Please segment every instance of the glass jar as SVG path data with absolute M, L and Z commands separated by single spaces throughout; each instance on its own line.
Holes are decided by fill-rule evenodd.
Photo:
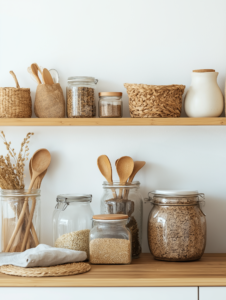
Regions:
M 121 99 L 122 97 L 122 93 L 120 92 L 103 92 L 99 93 L 99 117 L 102 118 L 121 118 L 122 116 L 123 108 L 123 104 Z
M 0 189 L 1 213 L 0 219 L 1 235 L 1 239 L 0 246 L 1 252 L 22 252 L 27 249 L 33 248 L 39 245 L 40 237 L 41 214 L 40 201 L 40 190 L 32 190 L 28 193 L 29 190 L 8 190 Z M 28 221 L 31 212 L 33 214 L 31 226 L 28 226 Z M 19 227 L 20 222 L 18 222 L 22 217 L 22 222 Z M 23 215 L 23 211 L 25 212 Z
M 58 195 L 56 200 L 57 202 L 53 215 L 53 245 L 56 247 L 69 249 L 74 250 L 82 251 L 86 251 L 88 257 L 89 239 L 89 233 L 92 226 L 92 220 L 93 212 L 90 204 L 92 200 L 92 195 L 86 195 L 76 194 L 72 195 L 67 194 L 63 195 Z
M 88 77 L 77 76 L 73 77 L 69 77 L 68 79 L 67 94 L 66 99 L 67 97 L 67 117 L 70 118 L 88 118 L 95 117 L 96 115 L 95 95 L 94 94 L 95 88 L 98 81 L 98 80 L 93 77 Z
M 143 210 L 143 200 L 142 196 L 140 192 L 140 182 L 136 181 L 130 183 L 122 184 L 118 181 L 114 181 L 113 183 L 109 183 L 106 181 L 104 181 L 103 186 L 103 194 L 101 200 L 101 214 L 124 214 L 128 215 L 127 228 L 131 229 L 132 241 L 132 257 L 137 259 L 142 251 L 141 244 L 142 246 L 142 232 Z M 120 197 L 121 193 L 123 195 Z
M 95 264 L 130 264 L 132 259 L 131 252 L 131 243 L 132 243 L 130 230 L 126 227 L 128 216 L 121 214 L 117 214 L 113 215 L 97 215 L 93 216 L 93 227 L 90 233 L 90 244 L 89 249 L 90 263 Z
M 196 191 L 162 191 L 159 190 L 149 193 L 149 199 L 153 206 L 148 219 L 148 241 L 150 250 L 155 259 L 169 261 L 192 261 L 200 259 L 204 252 L 206 243 L 206 219 L 204 214 L 200 207 L 200 203 L 205 201 L 199 199 L 200 197 L 204 199 L 204 194 L 200 194 Z

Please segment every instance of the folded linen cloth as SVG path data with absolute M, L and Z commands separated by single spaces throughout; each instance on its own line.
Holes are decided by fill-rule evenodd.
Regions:
M 20 253 L 17 252 L 13 253 L 0 253 L 0 266 L 5 265 L 12 265 L 22 267 L 46 267 L 51 266 L 68 263 L 77 262 L 83 261 L 87 259 L 87 255 L 85 251 L 78 251 L 60 248 L 51 247 L 44 244 L 39 244 L 36 248 L 32 248 Z

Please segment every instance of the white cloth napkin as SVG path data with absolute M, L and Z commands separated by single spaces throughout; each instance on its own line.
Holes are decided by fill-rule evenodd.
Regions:
M 18 252 L 12 253 L 0 253 L 0 266 L 5 265 L 12 265 L 22 267 L 46 267 L 61 264 L 67 263 L 78 262 L 86 260 L 87 256 L 86 252 L 82 251 L 78 251 L 60 248 L 51 247 L 44 244 L 40 244 L 35 248 L 29 249 L 23 252 L 19 253 Z

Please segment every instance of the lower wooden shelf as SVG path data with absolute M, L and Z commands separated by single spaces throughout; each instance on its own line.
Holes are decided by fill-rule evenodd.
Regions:
M 226 118 L 27 118 L 16 119 L 12 118 L 0 118 L 0 126 L 205 126 L 226 125 Z
M 142 254 L 141 258 L 133 260 L 132 264 L 128 265 L 92 265 L 91 271 L 87 273 L 73 276 L 57 277 L 34 278 L 11 276 L 0 273 L 0 287 L 165 287 L 174 286 L 172 287 L 205 286 L 226 286 L 226 254 L 205 254 L 201 260 L 193 262 L 171 262 L 157 261 L 149 254 Z

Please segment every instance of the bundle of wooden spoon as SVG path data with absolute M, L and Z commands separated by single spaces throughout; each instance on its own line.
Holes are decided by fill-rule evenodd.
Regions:
M 22 209 L 19 216 L 17 224 L 15 228 L 7 246 L 4 252 L 9 252 L 12 245 L 17 236 L 21 231 L 20 229 L 23 223 L 25 218 L 27 218 L 25 233 L 24 233 L 22 245 L 20 251 L 23 251 L 30 246 L 28 240 L 32 237 L 36 247 L 39 243 L 35 229 L 32 223 L 34 213 L 36 204 L 36 197 L 31 197 L 32 201 L 32 205 L 29 213 L 28 202 L 28 197 L 26 197 Z M 40 188 L 42 180 L 46 173 L 51 161 L 51 155 L 47 149 L 40 149 L 36 151 L 30 161 L 29 167 L 31 178 L 31 180 L 28 191 L 28 195 L 32 189 L 36 189 Z
M 38 84 L 42 84 L 42 83 L 51 85 L 54 84 L 53 78 L 48 70 L 49 69 L 44 68 L 43 70 L 39 67 L 37 63 L 33 63 L 29 68 L 28 66 L 28 71 L 35 79 Z M 39 74 L 39 72 L 42 78 L 42 82 L 40 79 Z
M 134 162 L 132 158 L 128 156 L 124 156 L 116 160 L 115 164 L 117 172 L 119 177 L 120 183 L 120 185 L 124 186 L 128 183 L 132 183 L 133 180 L 135 176 L 138 172 L 146 163 L 145 161 L 136 161 Z M 111 164 L 109 159 L 106 155 L 102 155 L 98 157 L 97 162 L 98 167 L 101 173 L 106 179 L 110 184 L 113 183 L 112 176 L 112 169 Z M 128 199 L 129 191 L 129 189 L 124 188 L 124 194 L 123 192 L 123 188 L 120 188 L 118 197 L 114 188 L 112 191 L 114 198 L 124 199 Z

